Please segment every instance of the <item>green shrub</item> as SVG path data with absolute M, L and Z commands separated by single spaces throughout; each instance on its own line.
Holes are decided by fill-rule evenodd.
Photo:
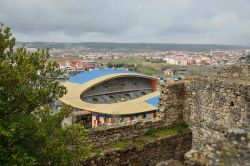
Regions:
M 132 141 L 132 145 L 136 147 L 135 148 L 139 151 L 143 149 L 144 147 L 144 141 L 142 139 L 138 138 L 134 138 Z
M 185 121 L 182 121 L 178 123 L 175 128 L 176 128 L 177 133 L 183 133 L 184 131 L 184 130 L 188 128 L 188 126 Z
M 99 156 L 103 156 L 104 154 L 102 150 L 100 149 L 96 149 L 95 153 L 97 157 L 98 156 L 99 158 Z
M 147 136 L 157 137 L 156 136 L 157 130 L 154 128 L 150 128 L 150 130 L 149 128 L 145 134 Z

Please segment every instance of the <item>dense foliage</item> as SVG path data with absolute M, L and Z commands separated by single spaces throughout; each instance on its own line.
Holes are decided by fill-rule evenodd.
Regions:
M 11 37 L 11 33 L 10 29 L 2 24 L 0 26 L 0 165 L 68 165 L 85 157 L 89 154 L 90 149 L 86 142 L 87 132 L 81 125 L 77 124 L 63 128 L 61 126 L 61 122 L 64 117 L 68 116 L 68 111 L 64 108 L 58 113 L 54 113 L 46 106 L 55 99 L 63 96 L 66 92 L 66 88 L 59 83 L 56 79 L 61 72 L 57 63 L 53 62 L 47 62 L 49 55 L 48 50 L 38 50 L 34 52 L 29 52 L 25 47 L 14 49 L 15 43 L 15 39 Z

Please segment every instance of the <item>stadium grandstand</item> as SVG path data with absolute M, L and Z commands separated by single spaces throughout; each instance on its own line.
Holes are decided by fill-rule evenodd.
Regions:
M 72 112 L 80 112 L 84 115 L 91 116 L 90 126 L 95 127 L 103 125 L 110 125 L 123 122 L 157 118 L 159 92 L 157 88 L 158 86 L 159 80 L 153 77 L 121 69 L 98 69 L 84 72 L 72 77 L 63 84 L 67 89 L 67 94 L 58 100 L 63 104 L 70 106 Z

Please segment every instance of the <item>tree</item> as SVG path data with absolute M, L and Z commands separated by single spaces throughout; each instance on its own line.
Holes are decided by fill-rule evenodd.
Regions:
M 20 116 L 31 113 L 34 109 L 51 102 L 55 98 L 61 97 L 66 91 L 65 87 L 64 87 L 56 80 L 58 75 L 62 74 L 57 63 L 53 62 L 46 63 L 49 56 L 48 50 L 39 50 L 35 52 L 28 52 L 24 47 L 18 48 L 15 52 L 13 48 L 15 44 L 15 39 L 11 37 L 10 28 L 3 28 L 3 25 L 1 25 L 0 30 L 0 87 L 0 118 L 3 119 L 9 118 L 13 118 L 13 116 Z M 46 76 L 49 72 L 51 76 L 50 79 L 46 79 Z
M 0 165 L 69 165 L 69 163 L 75 162 L 85 157 L 90 153 L 90 149 L 87 143 L 87 132 L 82 125 L 77 124 L 63 128 L 61 126 L 61 121 L 70 113 L 65 108 L 59 113 L 55 114 L 46 106 L 55 99 L 63 96 L 66 92 L 66 88 L 59 83 L 56 79 L 58 75 L 62 74 L 57 63 L 53 62 L 47 62 L 49 55 L 48 50 L 38 50 L 34 52 L 29 52 L 25 47 L 14 49 L 15 43 L 15 39 L 11 37 L 11 33 L 10 29 L 2 24 L 0 26 Z
M 108 68 L 112 68 L 113 66 L 114 65 L 110 62 L 108 62 L 107 66 Z

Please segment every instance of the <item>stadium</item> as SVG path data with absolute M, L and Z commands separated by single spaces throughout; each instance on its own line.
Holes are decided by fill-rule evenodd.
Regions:
M 72 112 L 80 112 L 85 115 L 89 115 L 91 118 L 90 122 L 91 127 L 95 127 L 103 125 L 113 125 L 111 124 L 132 121 L 136 121 L 146 119 L 157 118 L 159 92 L 157 88 L 158 86 L 159 80 L 153 77 L 121 69 L 100 69 L 84 72 L 72 77 L 63 84 L 67 89 L 67 94 L 59 99 L 64 105 L 70 106 Z

